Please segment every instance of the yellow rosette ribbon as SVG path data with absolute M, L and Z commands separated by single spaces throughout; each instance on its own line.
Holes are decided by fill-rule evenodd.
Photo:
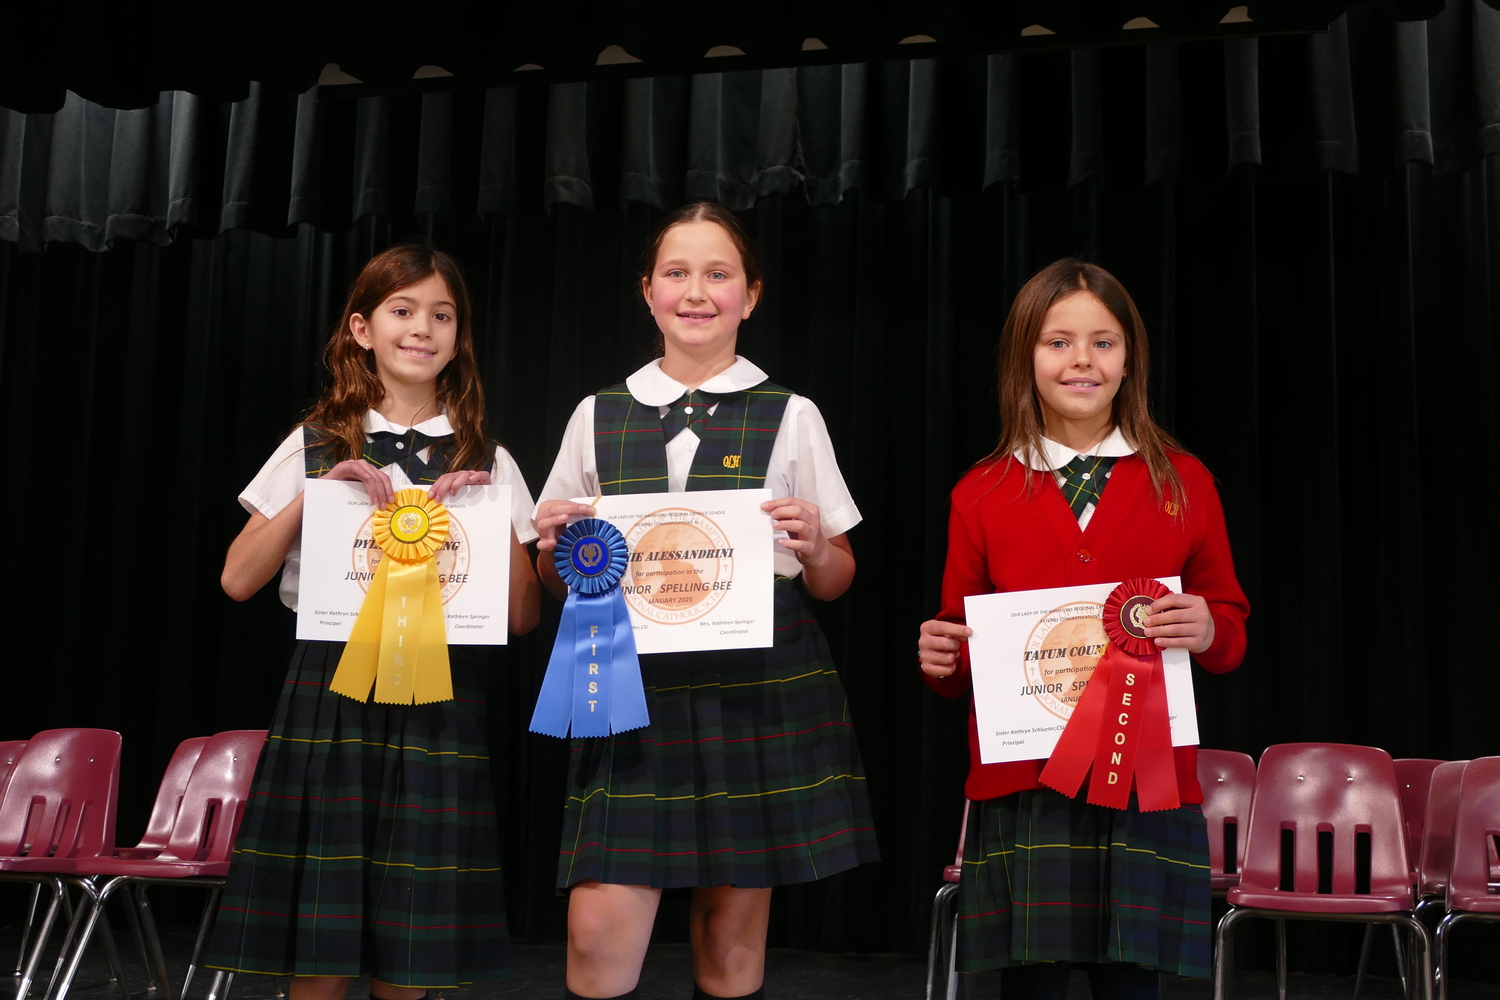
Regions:
M 390 704 L 422 704 L 453 699 L 453 694 L 436 554 L 449 536 L 450 517 L 445 507 L 422 490 L 409 488 L 398 491 L 393 502 L 373 515 L 373 543 L 384 551 L 333 678 L 329 690 L 362 702 L 372 700 Z

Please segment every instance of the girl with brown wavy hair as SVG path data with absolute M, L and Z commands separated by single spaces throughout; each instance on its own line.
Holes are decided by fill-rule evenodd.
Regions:
M 995 450 L 966 474 L 954 489 L 940 614 L 920 627 L 919 662 L 926 684 L 949 698 L 970 693 L 965 596 L 1180 575 L 1184 591 L 1151 604 L 1145 633 L 1160 648 L 1184 648 L 1212 673 L 1234 669 L 1244 656 L 1247 602 L 1236 579 L 1219 499 L 1209 472 L 1151 419 L 1148 406 L 1149 343 L 1139 312 L 1120 282 L 1099 266 L 1063 259 L 1038 272 L 1019 292 L 1003 327 L 1000 349 L 1001 438 Z M 1208 847 L 1193 747 L 1173 748 L 1180 808 L 1142 813 L 1133 794 L 1125 810 L 1092 805 L 1040 785 L 1040 761 L 985 763 L 980 759 L 977 724 L 970 710 L 971 767 L 964 791 L 971 802 L 959 891 L 958 968 L 965 973 L 1001 969 L 1001 993 L 1009 1000 L 1063 1000 L 1071 967 L 1086 969 L 1096 998 L 1158 1000 L 1160 972 L 1209 976 L 1210 934 Z
M 366 703 L 331 692 L 328 686 L 344 648 L 341 642 L 300 640 L 296 647 L 239 833 L 207 965 L 227 970 L 291 976 L 291 1000 L 341 1000 L 354 976 L 370 976 L 370 995 L 378 1000 L 418 1000 L 426 990 L 508 975 L 509 963 L 496 825 L 484 725 L 485 675 L 493 657 L 484 646 L 457 645 L 449 648 L 454 700 L 417 705 Z M 398 489 L 425 486 L 438 501 L 467 486 L 497 483 L 512 486 L 509 608 L 502 609 L 514 634 L 527 632 L 537 624 L 539 588 L 524 544 L 536 537 L 530 522 L 531 498 L 515 461 L 485 433 L 483 395 L 475 362 L 470 301 L 461 270 L 452 258 L 422 243 L 407 243 L 378 254 L 361 269 L 324 355 L 331 384 L 239 497 L 250 519 L 230 547 L 220 582 L 234 600 L 247 600 L 281 570 L 280 597 L 293 611 L 297 607 L 304 484 L 308 478 L 359 481 L 377 505 L 388 504 Z

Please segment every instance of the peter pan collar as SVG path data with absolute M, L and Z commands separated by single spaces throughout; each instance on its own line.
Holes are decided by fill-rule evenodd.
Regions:
M 384 431 L 401 435 L 413 430 L 430 437 L 441 437 L 454 433 L 453 427 L 444 412 L 410 427 L 395 423 L 387 419 L 374 409 L 366 411 L 364 422 L 364 429 L 367 434 Z
M 1069 447 L 1043 436 L 1041 440 L 1044 456 L 1037 456 L 1024 448 L 1013 453 L 1017 459 L 1036 471 L 1056 471 L 1069 463 L 1079 454 Z M 1127 440 L 1119 428 L 1115 428 L 1100 444 L 1090 451 L 1091 457 L 1124 457 L 1135 453 L 1137 449 Z
M 688 391 L 687 387 L 664 373 L 661 369 L 662 359 L 657 358 L 627 377 L 626 384 L 632 395 L 644 405 L 665 406 L 675 402 Z M 735 392 L 750 388 L 766 380 L 767 374 L 746 358 L 737 355 L 732 365 L 703 383 L 698 389 L 705 392 L 719 394 Z

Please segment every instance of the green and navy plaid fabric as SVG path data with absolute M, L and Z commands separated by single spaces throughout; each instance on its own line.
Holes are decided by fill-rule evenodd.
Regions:
M 1101 495 L 1107 483 L 1109 474 L 1116 459 L 1111 457 L 1091 457 L 1075 456 L 1072 461 L 1057 471 L 1065 477 L 1062 491 L 1076 518 L 1081 517 L 1087 505 L 1092 503 L 1097 507 Z
M 815 880 L 878 858 L 862 766 L 838 671 L 799 582 L 779 577 L 775 583 L 775 645 L 769 648 L 641 656 L 651 726 L 612 737 L 574 740 L 557 882 L 565 888 L 586 879 L 661 887 L 732 885 L 762 887 Z M 763 383 L 747 393 L 725 397 L 708 426 L 694 427 L 702 440 L 688 482 L 688 490 L 761 487 L 789 391 Z M 657 409 L 632 402 L 626 395 L 596 398 L 596 458 L 602 490 L 611 494 L 665 491 L 665 442 Z
M 455 701 L 405 706 L 358 702 L 326 690 L 344 648 L 342 643 L 303 641 L 297 646 L 256 773 L 206 964 L 210 967 L 257 974 L 342 977 L 370 975 L 394 985 L 431 989 L 508 976 L 510 963 L 494 797 L 488 766 L 484 690 L 488 661 L 485 647 L 450 647 Z
M 958 896 L 958 969 L 977 972 L 1042 961 L 1127 962 L 1184 976 L 1207 977 L 1211 971 L 1210 873 L 1206 823 L 1197 804 L 1176 809 L 1141 814 L 1133 800 L 1126 811 L 1097 807 L 1044 788 L 971 803 Z
M 695 412 L 692 427 L 700 442 L 689 471 L 686 488 L 691 491 L 763 487 L 770 456 L 791 391 L 766 381 L 748 390 L 719 396 L 717 410 L 704 420 Z M 682 429 L 668 431 L 657 407 L 639 403 L 623 384 L 601 390 L 595 397 L 594 432 L 601 494 L 669 492 L 665 444 Z
M 722 394 L 707 393 L 700 390 L 690 390 L 677 400 L 670 404 L 666 413 L 661 417 L 664 439 L 669 442 L 684 429 L 710 419 L 709 410 L 719 402 Z

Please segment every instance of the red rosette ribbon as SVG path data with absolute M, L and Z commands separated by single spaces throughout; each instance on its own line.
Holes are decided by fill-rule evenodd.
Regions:
M 1176 808 L 1180 805 L 1160 651 L 1146 635 L 1143 620 L 1153 602 L 1172 592 L 1156 579 L 1136 578 L 1117 585 L 1104 602 L 1103 621 L 1109 642 L 1041 775 L 1039 782 L 1073 798 L 1091 769 L 1088 803 L 1124 810 L 1134 785 L 1141 812 Z

